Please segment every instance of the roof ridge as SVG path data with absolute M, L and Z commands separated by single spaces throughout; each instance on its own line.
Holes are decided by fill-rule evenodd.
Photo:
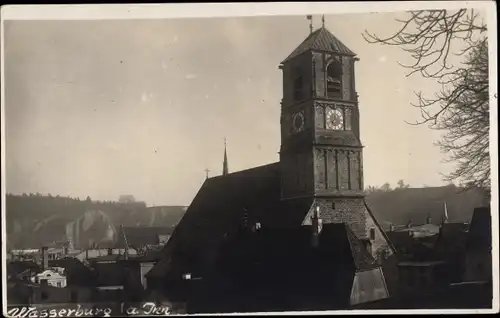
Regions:
M 311 45 L 311 47 L 314 47 L 315 46 L 322 31 L 323 30 L 326 28 L 322 27 L 318 29 L 314 32 L 316 33 L 315 36 Z
M 270 168 L 270 167 L 275 165 L 279 165 L 279 162 L 272 162 L 274 163 L 270 163 L 259 166 L 246 169 L 237 171 L 231 172 L 226 175 L 219 175 L 208 178 L 208 180 L 220 179 L 221 177 L 225 177 L 237 175 L 238 174 L 247 173 L 250 171 L 256 170 L 257 169 Z

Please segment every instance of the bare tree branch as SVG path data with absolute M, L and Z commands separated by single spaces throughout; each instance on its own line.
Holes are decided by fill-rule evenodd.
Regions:
M 367 42 L 399 47 L 413 59 L 413 63 L 400 65 L 409 70 L 407 76 L 418 74 L 425 78 L 434 80 L 441 86 L 441 90 L 429 97 L 420 92 L 415 92 L 417 101 L 410 105 L 420 110 L 421 119 L 413 123 L 406 122 L 411 125 L 427 125 L 432 129 L 444 131 L 443 137 L 437 144 L 448 157 L 447 161 L 457 163 L 455 171 L 443 177 L 447 181 L 462 180 L 466 188 L 473 187 L 490 188 L 489 123 L 489 93 L 487 27 L 474 9 L 461 9 L 456 11 L 440 10 L 428 10 L 408 12 L 407 18 L 395 20 L 401 24 L 399 30 L 391 36 L 383 38 L 367 31 L 362 35 Z M 450 64 L 450 55 L 463 57 L 462 65 L 458 67 Z M 466 46 L 457 50 L 456 44 Z

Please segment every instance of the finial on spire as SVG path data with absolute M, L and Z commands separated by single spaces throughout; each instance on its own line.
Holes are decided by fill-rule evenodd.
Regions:
M 323 14 L 322 16 L 322 25 L 323 29 L 325 25 L 325 18 Z
M 312 15 L 307 15 L 306 17 L 309 21 L 310 19 L 310 33 L 314 32 L 313 31 L 313 24 Z
M 207 180 L 209 177 L 209 172 L 211 171 L 207 168 L 206 170 L 205 168 L 206 178 Z

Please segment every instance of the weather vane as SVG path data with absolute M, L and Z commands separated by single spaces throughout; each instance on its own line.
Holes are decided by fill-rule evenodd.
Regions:
M 313 31 L 313 24 L 312 15 L 307 15 L 306 17 L 309 21 L 310 19 L 310 33 L 314 32 Z
M 206 179 L 208 179 L 210 170 L 207 168 L 206 170 L 205 168 L 206 175 Z
M 325 18 L 323 14 L 322 16 L 322 25 L 323 29 L 325 25 Z

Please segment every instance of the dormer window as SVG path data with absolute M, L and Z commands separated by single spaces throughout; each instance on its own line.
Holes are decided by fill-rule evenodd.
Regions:
M 341 66 L 339 61 L 334 60 L 328 64 L 326 72 L 327 74 L 327 97 L 341 97 L 342 75 L 342 71 Z
M 303 91 L 304 85 L 303 80 L 303 76 L 301 71 L 300 68 L 296 68 L 294 72 L 294 80 L 293 84 L 294 92 L 294 99 L 295 101 L 299 101 L 303 99 Z

